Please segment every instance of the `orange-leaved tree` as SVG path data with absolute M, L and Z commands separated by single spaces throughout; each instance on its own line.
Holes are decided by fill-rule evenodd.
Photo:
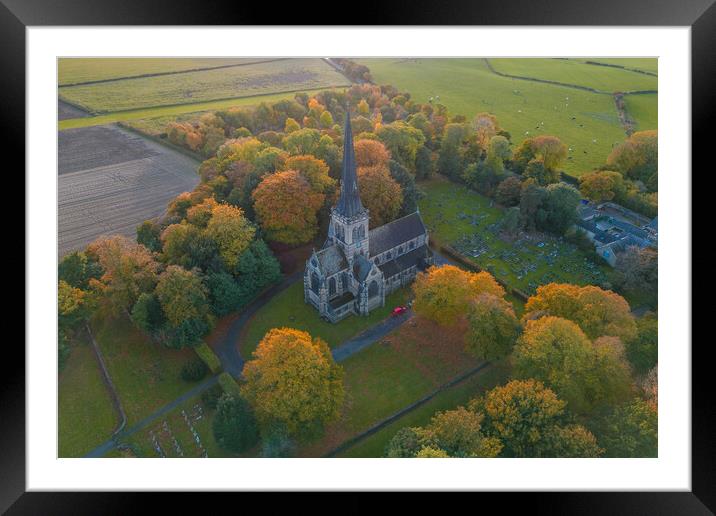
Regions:
M 381 165 L 387 165 L 391 157 L 389 152 L 383 143 L 377 140 L 361 139 L 354 144 L 356 163 L 358 167 L 369 167 Z
M 159 265 L 152 254 L 147 248 L 124 236 L 115 235 L 107 237 L 101 237 L 87 246 L 87 255 L 99 263 L 103 271 L 102 276 L 98 279 L 90 279 L 90 286 L 102 293 L 116 313 L 130 309 L 142 293 L 151 292 L 154 288 L 158 279 Z
M 361 200 L 370 213 L 370 227 L 380 226 L 395 219 L 399 212 L 403 201 L 402 187 L 393 179 L 386 165 L 378 165 L 374 166 L 357 168 Z
M 308 242 L 315 236 L 318 230 L 317 213 L 325 201 L 325 194 L 314 191 L 309 183 L 298 171 L 289 170 L 275 173 L 264 178 L 252 194 L 254 201 L 254 209 L 261 226 L 270 240 L 291 245 L 296 245 Z

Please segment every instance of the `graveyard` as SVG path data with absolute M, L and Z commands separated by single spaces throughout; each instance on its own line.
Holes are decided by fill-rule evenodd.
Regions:
M 421 188 L 426 194 L 419 203 L 421 214 L 430 232 L 431 238 L 435 244 L 451 247 L 510 286 L 531 295 L 539 285 L 555 282 L 601 285 L 609 281 L 609 267 L 595 263 L 574 245 L 560 237 L 539 233 L 520 232 L 515 239 L 505 239 L 500 233 L 500 224 L 505 210 L 485 196 L 443 179 L 434 179 L 421 183 Z

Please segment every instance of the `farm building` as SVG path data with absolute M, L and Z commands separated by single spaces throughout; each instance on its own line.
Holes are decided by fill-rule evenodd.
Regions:
M 423 270 L 432 263 L 432 254 L 428 246 L 428 232 L 418 211 L 379 227 L 369 230 L 369 211 L 362 205 L 359 194 L 350 118 L 346 115 L 344 134 L 344 149 L 340 196 L 336 206 L 332 209 L 327 240 L 320 251 L 315 250 L 307 261 L 304 276 L 304 300 L 318 310 L 321 316 L 332 322 L 337 322 L 351 314 L 366 315 L 373 309 L 384 305 L 386 296 L 395 290 L 412 282 L 419 270 Z
M 595 246 L 595 250 L 609 265 L 615 266 L 618 253 L 623 252 L 629 246 L 648 247 L 656 247 L 658 243 L 657 218 L 651 220 L 616 204 L 609 202 L 596 205 L 586 202 L 578 207 L 579 219 L 576 225 L 578 229 L 582 229 Z

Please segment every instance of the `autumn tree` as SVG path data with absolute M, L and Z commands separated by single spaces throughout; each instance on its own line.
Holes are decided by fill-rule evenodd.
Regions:
M 556 394 L 536 379 L 513 380 L 503 386 L 492 389 L 484 397 L 473 401 L 470 406 L 473 410 L 485 413 L 485 427 L 489 435 L 498 438 L 504 447 L 503 454 L 510 457 L 534 457 L 549 456 L 550 450 L 545 444 L 548 436 L 564 419 L 565 402 L 558 399 Z
M 615 336 L 620 338 L 623 342 L 627 342 L 636 336 L 637 327 L 629 306 L 625 299 L 616 293 L 590 285 L 581 287 L 576 285 L 551 283 L 537 288 L 536 293 L 526 302 L 523 320 L 527 320 L 545 314 L 567 319 L 576 323 L 588 337 L 593 339 L 602 336 Z
M 265 178 L 253 192 L 254 206 L 260 225 L 266 233 L 268 239 L 290 245 L 297 245 L 310 241 L 318 231 L 317 213 L 325 201 L 325 194 L 314 192 L 307 180 L 297 171 L 290 170 L 276 173 Z
M 492 114 L 483 112 L 476 115 L 473 120 L 472 123 L 473 134 L 478 145 L 483 151 L 487 152 L 493 137 L 497 136 L 500 129 L 496 116 Z
M 233 270 L 236 266 L 240 255 L 248 248 L 256 233 L 256 228 L 244 215 L 242 209 L 226 204 L 218 204 L 212 207 L 211 216 L 207 224 L 205 234 L 215 242 L 220 256 L 228 270 Z
M 492 360 L 500 358 L 509 354 L 520 332 L 520 325 L 511 305 L 501 297 L 486 293 L 478 295 L 469 305 L 467 318 L 469 323 L 469 327 L 466 337 L 466 350 L 475 356 L 485 360 Z
M 58 285 L 58 322 L 60 327 L 66 330 L 72 328 L 86 319 L 89 315 L 89 293 L 81 289 L 72 286 L 63 280 L 59 280 Z
M 213 324 L 209 309 L 208 292 L 199 275 L 175 265 L 170 265 L 160 276 L 156 289 L 156 294 L 170 329 L 169 344 L 173 347 L 193 346 L 199 343 L 202 336 L 210 330 Z
M 156 284 L 158 278 L 159 266 L 148 249 L 124 236 L 115 235 L 107 237 L 101 237 L 88 245 L 87 250 L 88 257 L 94 261 L 98 262 L 103 272 L 100 279 L 90 279 L 90 286 L 102 293 L 116 312 L 129 310 L 142 292 L 151 292 Z
M 445 265 L 440 267 L 433 266 L 423 273 L 418 274 L 413 285 L 415 296 L 413 308 L 417 314 L 445 326 L 456 324 L 457 320 L 466 314 L 469 301 L 481 294 L 491 294 L 502 299 L 505 294 L 504 290 L 488 272 L 472 273 L 451 265 Z
M 483 415 L 469 410 L 464 407 L 458 407 L 457 409 L 439 412 L 432 417 L 430 423 L 417 431 L 420 438 L 421 449 L 430 448 L 443 451 L 448 457 L 496 457 L 502 449 L 502 445 L 498 439 L 484 435 L 482 428 Z
M 547 171 L 557 171 L 567 157 L 567 146 L 560 139 L 555 136 L 547 135 L 540 135 L 523 141 L 514 153 L 514 165 L 519 172 L 524 172 L 529 162 L 536 159 L 542 164 Z
M 379 141 L 363 139 L 355 142 L 354 147 L 357 167 L 365 167 L 386 166 L 391 158 L 390 154 L 383 143 Z
M 554 169 L 548 169 L 545 164 L 542 158 L 534 158 L 528 162 L 524 170 L 523 175 L 524 177 L 534 179 L 540 186 L 545 186 L 559 182 L 559 173 Z
M 580 192 L 585 198 L 598 203 L 606 201 L 610 201 L 625 194 L 626 188 L 624 184 L 623 176 L 618 172 L 606 170 L 596 170 L 580 176 Z
M 246 363 L 243 373 L 246 381 L 241 390 L 242 394 L 252 405 L 260 422 L 265 425 L 273 421 L 283 423 L 291 435 L 307 431 L 311 433 L 324 424 L 338 417 L 344 400 L 343 371 L 334 361 L 326 343 L 318 338 L 313 338 L 306 332 L 289 328 L 271 329 L 260 342 L 251 360 Z
M 382 165 L 357 168 L 358 182 L 362 204 L 370 211 L 370 223 L 371 227 L 381 226 L 395 219 L 399 212 L 403 202 L 402 188 L 392 177 L 387 166 Z
M 652 193 L 658 189 L 658 134 L 656 130 L 634 132 L 623 144 L 614 148 L 607 160 L 607 165 L 614 168 L 630 179 L 641 181 Z
M 297 155 L 287 158 L 284 165 L 284 170 L 294 170 L 299 172 L 303 178 L 307 181 L 314 192 L 328 194 L 332 193 L 336 186 L 336 181 L 329 176 L 329 168 L 325 162 L 313 156 L 307 155 Z
M 421 437 L 416 428 L 408 427 L 404 427 L 399 430 L 387 444 L 384 455 L 389 458 L 408 458 L 415 457 L 421 448 Z
M 630 394 L 632 385 L 628 366 L 616 347 L 605 345 L 594 345 L 577 325 L 569 320 L 551 316 L 547 316 L 534 320 L 529 320 L 514 349 L 513 356 L 516 378 L 533 378 L 542 382 L 553 390 L 561 399 L 565 400 L 573 411 L 580 414 L 590 413 L 597 408 L 623 400 Z

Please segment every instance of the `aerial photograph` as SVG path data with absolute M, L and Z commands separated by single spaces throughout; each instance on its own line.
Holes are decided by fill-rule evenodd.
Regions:
M 70 57 L 57 59 L 58 457 L 106 458 L 658 458 L 658 59 L 649 57 L 434 58 L 402 57 Z

